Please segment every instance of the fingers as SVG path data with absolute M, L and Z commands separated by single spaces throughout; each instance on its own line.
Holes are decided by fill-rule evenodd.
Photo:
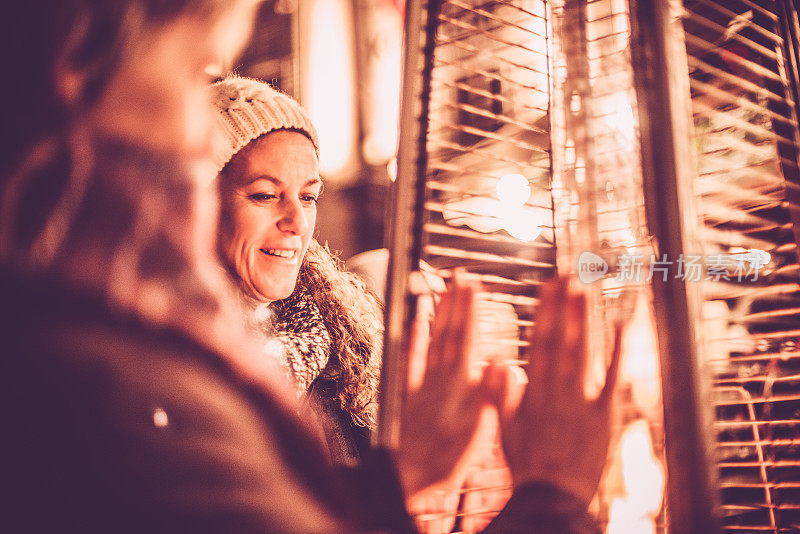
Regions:
M 452 306 L 453 295 L 451 291 L 445 291 L 442 295 L 440 301 L 436 307 L 430 337 L 430 344 L 427 359 L 427 365 L 428 369 L 437 369 L 440 367 L 447 339 L 447 332 L 450 314 Z
M 568 277 L 560 277 L 550 282 L 543 288 L 541 300 L 537 313 L 536 331 L 528 351 L 529 366 L 528 373 L 530 380 L 523 402 L 528 410 L 537 405 L 557 406 L 562 409 L 565 405 L 585 405 L 584 386 L 588 355 L 587 300 L 583 291 L 570 290 Z
M 556 376 L 572 389 L 582 389 L 587 365 L 587 322 L 586 307 L 587 303 L 585 293 L 581 292 L 574 292 L 567 290 L 565 321 L 563 327 L 563 339 L 562 348 L 557 358 L 558 361 L 552 362 L 557 366 Z
M 598 405 L 603 408 L 609 405 L 612 396 L 616 385 L 621 356 L 622 334 L 622 326 L 616 325 L 614 335 L 614 343 L 611 361 L 607 370 L 605 382 L 604 386 L 597 399 Z
M 428 352 L 428 368 L 433 371 L 456 372 L 468 372 L 478 334 L 477 315 L 477 300 L 480 287 L 465 280 L 462 271 L 456 269 L 451 283 L 437 307 L 432 329 L 430 348 Z
M 481 384 L 482 389 L 486 398 L 497 410 L 502 421 L 512 415 L 518 407 L 525 392 L 525 387 L 528 381 L 525 373 L 519 366 L 492 363 L 485 369 Z
M 456 295 L 456 305 L 453 325 L 454 329 L 452 334 L 456 335 L 458 342 L 454 344 L 453 352 L 450 356 L 450 364 L 465 376 L 468 376 L 471 363 L 476 355 L 476 344 L 478 340 L 478 295 L 480 291 L 480 286 L 463 279 L 463 271 L 455 271 L 455 282 L 459 288 Z
M 426 317 L 422 317 L 414 320 L 411 325 L 408 364 L 408 386 L 411 391 L 417 390 L 422 383 L 425 374 L 426 360 L 430 338 L 430 323 Z
M 566 308 L 567 280 L 561 276 L 549 281 L 542 289 L 540 296 L 540 303 L 537 309 L 536 324 L 529 348 L 526 352 L 526 358 L 529 362 L 529 373 L 534 376 L 550 380 L 554 378 L 552 374 L 554 361 L 559 350 L 562 340 L 561 328 L 564 323 L 564 316 Z

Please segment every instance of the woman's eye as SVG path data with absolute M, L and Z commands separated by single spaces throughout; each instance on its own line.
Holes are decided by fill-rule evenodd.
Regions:
M 248 198 L 254 201 L 259 202 L 264 202 L 278 198 L 275 194 L 267 193 L 255 193 L 248 196 Z

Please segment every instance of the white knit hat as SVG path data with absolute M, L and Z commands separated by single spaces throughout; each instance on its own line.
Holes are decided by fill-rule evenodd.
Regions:
M 220 171 L 235 154 L 253 140 L 271 131 L 281 129 L 296 129 L 305 133 L 311 140 L 319 156 L 319 144 L 317 132 L 305 110 L 291 97 L 274 89 L 266 83 L 257 80 L 235 76 L 230 76 L 210 86 L 211 101 L 218 114 L 218 123 L 224 135 L 218 136 L 214 144 L 214 160 Z

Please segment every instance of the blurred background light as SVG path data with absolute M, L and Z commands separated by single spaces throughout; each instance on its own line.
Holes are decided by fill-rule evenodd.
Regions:
M 320 172 L 326 177 L 331 178 L 348 172 L 354 164 L 354 152 L 356 141 L 356 123 L 354 85 L 355 76 L 354 37 L 352 4 L 344 0 L 310 0 L 300 5 L 307 10 L 305 38 L 300 41 L 308 43 L 301 69 L 302 102 L 307 108 L 318 131 L 320 142 Z
M 401 63 L 403 20 L 402 9 L 390 2 L 374 2 L 371 10 L 365 12 L 369 23 L 358 29 L 366 33 L 366 50 L 363 54 L 364 62 L 365 80 L 358 85 L 362 95 L 364 116 L 363 158 L 368 165 L 382 165 L 389 161 L 396 153 L 399 127 L 398 123 L 401 81 Z

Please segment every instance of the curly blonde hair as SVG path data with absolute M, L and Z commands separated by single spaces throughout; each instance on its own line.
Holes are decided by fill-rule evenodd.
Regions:
M 295 292 L 304 291 L 311 295 L 318 307 L 331 339 L 329 363 L 322 375 L 335 383 L 336 397 L 342 409 L 351 416 L 356 425 L 369 428 L 375 428 L 377 412 L 377 394 L 381 360 L 383 325 L 381 306 L 377 297 L 356 274 L 346 271 L 341 261 L 327 248 L 312 238 L 300 269 Z M 275 301 L 274 306 L 280 307 L 281 301 Z

